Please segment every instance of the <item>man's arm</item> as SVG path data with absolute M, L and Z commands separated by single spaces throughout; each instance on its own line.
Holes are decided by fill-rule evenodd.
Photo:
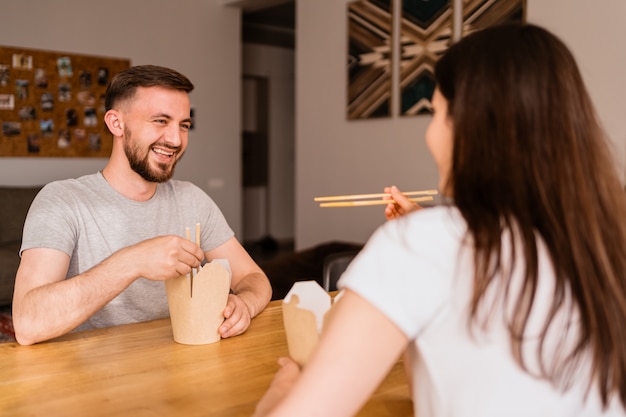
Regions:
M 59 336 L 73 330 L 120 293 L 139 277 L 145 277 L 154 280 L 164 280 L 188 273 L 192 267 L 198 267 L 204 255 L 196 245 L 178 236 L 162 236 L 119 250 L 96 266 L 70 279 L 66 279 L 70 258 L 64 252 L 53 249 L 37 248 L 24 250 L 17 274 L 13 299 L 13 320 L 17 342 L 28 345 Z
M 206 260 L 221 259 L 227 259 L 230 265 L 232 276 L 231 286 L 232 292 L 229 297 L 224 313 L 225 321 L 219 329 L 220 334 L 224 338 L 241 334 L 246 331 L 252 318 L 259 314 L 267 305 L 271 299 L 272 289 L 268 278 L 237 240 L 233 237 L 215 249 L 206 252 Z

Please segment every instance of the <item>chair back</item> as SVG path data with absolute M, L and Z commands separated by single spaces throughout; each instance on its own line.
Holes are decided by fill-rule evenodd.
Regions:
M 349 264 L 358 253 L 358 251 L 345 251 L 343 252 L 339 252 L 328 255 L 324 260 L 323 269 L 323 286 L 326 291 L 337 291 L 337 282 L 344 271 L 345 271 Z

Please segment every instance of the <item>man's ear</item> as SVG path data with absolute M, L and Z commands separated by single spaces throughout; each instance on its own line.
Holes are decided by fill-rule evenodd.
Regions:
M 121 114 L 116 110 L 112 109 L 105 112 L 104 120 L 109 130 L 114 136 L 119 137 L 123 136 L 123 123 L 121 118 Z

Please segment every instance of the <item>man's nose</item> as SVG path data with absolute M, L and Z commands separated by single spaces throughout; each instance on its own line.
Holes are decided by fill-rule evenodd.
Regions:
M 178 125 L 172 124 L 170 125 L 166 133 L 165 138 L 167 144 L 173 147 L 181 147 L 183 142 L 183 136 L 181 130 Z

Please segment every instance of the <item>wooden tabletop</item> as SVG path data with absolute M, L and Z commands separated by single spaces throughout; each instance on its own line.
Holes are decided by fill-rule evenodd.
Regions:
M 191 346 L 174 343 L 169 319 L 165 319 L 74 333 L 43 343 L 31 346 L 21 346 L 15 343 L 0 344 L 0 415 L 4 417 L 15 416 L 125 416 L 141 417 L 166 416 L 201 416 L 242 417 L 251 415 L 257 402 L 267 388 L 278 367 L 276 358 L 289 355 L 282 320 L 281 301 L 274 301 L 254 320 L 245 334 L 207 345 Z M 398 362 L 358 416 L 412 416 L 412 406 L 402 363 Z

